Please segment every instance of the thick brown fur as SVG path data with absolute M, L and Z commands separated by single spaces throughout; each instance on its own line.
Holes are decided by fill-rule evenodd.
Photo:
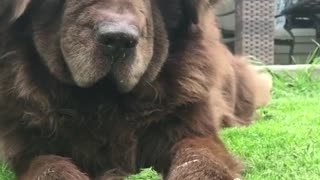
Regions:
M 230 58 L 231 66 L 233 70 L 232 75 L 228 78 L 230 79 L 225 81 L 225 87 L 223 92 L 225 101 L 220 104 L 224 104 L 220 107 L 225 109 L 221 110 L 221 111 L 225 112 L 221 120 L 217 126 L 222 128 L 227 127 L 241 126 L 245 126 L 249 125 L 253 123 L 256 117 L 256 110 L 261 107 L 268 105 L 271 99 L 272 81 L 272 77 L 268 74 L 263 72 L 259 72 L 253 65 L 249 64 L 248 60 L 242 57 L 234 57 Z
M 10 165 L 19 179 L 23 180 L 44 179 L 66 179 L 70 180 L 103 179 L 118 179 L 146 167 L 154 167 L 165 179 L 176 180 L 208 179 L 231 180 L 240 176 L 241 166 L 227 150 L 218 136 L 219 122 L 227 112 L 224 108 L 235 102 L 224 92 L 230 92 L 227 81 L 234 88 L 235 70 L 230 60 L 234 58 L 220 41 L 220 35 L 211 10 L 214 1 L 200 0 L 170 1 L 164 5 L 162 0 L 141 1 L 123 0 L 88 0 L 84 1 L 72 0 L 19 0 L 29 6 L 18 7 L 15 1 L 0 0 L 1 4 L 11 9 L 0 9 L 0 13 L 9 12 L 9 16 L 2 16 L 5 20 L 1 30 L 0 65 L 0 131 L 3 156 Z M 97 20 L 119 17 L 132 20 L 142 33 L 134 56 L 112 65 L 109 64 L 109 59 L 105 58 L 91 35 Z

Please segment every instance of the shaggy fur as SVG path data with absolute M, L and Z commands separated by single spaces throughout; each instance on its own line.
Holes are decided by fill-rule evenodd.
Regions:
M 0 74 L 0 131 L 3 156 L 7 160 L 20 180 L 49 179 L 82 180 L 93 179 L 119 179 L 126 175 L 138 172 L 140 168 L 153 166 L 166 180 L 211 179 L 231 180 L 240 176 L 241 166 L 229 153 L 220 139 L 217 132 L 223 118 L 233 112 L 226 109 L 238 109 L 233 106 L 254 112 L 255 100 L 247 107 L 238 101 L 241 93 L 242 81 L 237 79 L 246 74 L 245 70 L 236 75 L 238 65 L 233 65 L 234 58 L 220 41 L 220 35 L 211 10 L 215 1 L 199 0 L 145 0 L 141 1 L 123 0 L 85 0 L 29 0 L 12 1 L 0 0 L 2 6 L 0 10 L 1 19 Z M 103 20 L 124 22 L 136 27 L 140 33 L 139 42 L 135 48 L 133 54 L 120 61 L 112 63 L 112 58 L 104 56 L 102 48 L 93 36 L 96 24 Z
M 260 73 L 256 70 L 254 66 L 249 64 L 245 58 L 235 57 L 231 59 L 231 65 L 233 72 L 229 79 L 225 81 L 223 92 L 225 101 L 221 103 L 220 108 L 224 108 L 221 111 L 225 112 L 223 116 L 216 126 L 222 128 L 226 127 L 241 126 L 246 126 L 251 124 L 255 118 L 255 113 L 256 109 L 267 105 L 271 99 L 272 81 L 272 77 L 268 74 L 264 73 Z

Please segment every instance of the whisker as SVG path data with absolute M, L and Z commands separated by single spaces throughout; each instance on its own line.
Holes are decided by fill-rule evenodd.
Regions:
M 7 52 L 0 56 L 0 59 L 4 59 L 10 57 L 10 56 L 15 54 L 18 52 L 16 51 L 11 51 Z

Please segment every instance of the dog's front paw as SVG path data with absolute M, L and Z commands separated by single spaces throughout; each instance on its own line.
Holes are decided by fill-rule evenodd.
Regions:
M 29 169 L 20 179 L 23 180 L 89 180 L 88 176 L 87 176 L 78 169 L 73 163 L 66 159 L 62 157 L 56 156 L 43 156 L 36 158 L 32 163 Z
M 170 172 L 168 176 L 168 180 L 241 180 L 232 176 L 225 167 L 221 166 L 220 164 L 207 159 L 197 158 L 178 165 L 173 168 Z

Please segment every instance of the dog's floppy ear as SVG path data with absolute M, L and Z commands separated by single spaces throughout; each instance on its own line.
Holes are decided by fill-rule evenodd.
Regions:
M 0 5 L 1 3 L 0 10 L 0 24 L 1 26 L 5 26 L 10 24 L 17 20 L 20 16 L 21 17 L 26 10 L 28 6 L 31 2 L 31 0 L 0 0 Z
M 186 19 L 188 19 L 189 22 L 188 23 L 198 24 L 199 20 L 198 7 L 198 1 L 203 1 L 201 0 L 183 0 L 181 1 L 182 5 L 181 4 L 183 13 L 184 14 Z
M 211 6 L 217 3 L 218 0 L 181 0 L 182 5 L 181 3 L 183 13 L 185 16 L 189 21 L 188 23 L 197 24 L 199 23 L 199 18 L 201 10 L 201 9 L 206 8 L 209 6 Z

